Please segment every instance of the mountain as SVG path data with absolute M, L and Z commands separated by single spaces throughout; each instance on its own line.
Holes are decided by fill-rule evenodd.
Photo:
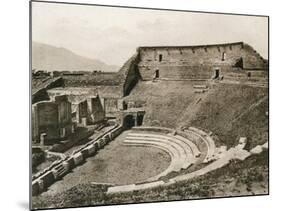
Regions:
M 32 42 L 32 69 L 41 70 L 53 71 L 54 70 L 85 71 L 89 71 L 100 70 L 104 72 L 115 72 L 119 70 L 119 67 L 114 65 L 108 65 L 103 62 L 96 59 L 92 59 L 80 56 L 71 51 L 70 50 L 36 42 Z

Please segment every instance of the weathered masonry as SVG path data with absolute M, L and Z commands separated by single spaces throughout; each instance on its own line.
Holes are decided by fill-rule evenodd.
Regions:
M 72 118 L 72 122 L 84 125 L 93 124 L 108 118 L 115 118 L 125 110 L 136 107 L 142 107 L 143 103 L 135 102 L 126 102 L 124 97 L 129 95 L 139 81 L 144 80 L 200 80 L 219 79 L 242 82 L 267 83 L 268 75 L 268 61 L 263 58 L 248 44 L 241 42 L 209 45 L 185 46 L 153 46 L 139 47 L 134 55 L 125 62 L 118 72 L 106 73 L 73 73 L 54 78 L 50 77 L 43 79 L 36 78 L 32 79 L 32 103 L 36 104 L 34 108 L 35 110 L 39 108 L 38 114 L 41 108 L 52 109 L 54 98 L 59 95 L 67 95 L 68 100 L 71 104 L 71 115 L 77 119 Z M 38 141 L 40 138 L 40 134 L 45 132 L 51 134 L 45 138 L 59 137 L 57 130 L 57 124 L 55 121 L 54 126 L 41 126 L 49 129 L 36 129 L 34 135 Z M 58 120 L 50 118 L 50 122 Z M 37 124 L 41 127 L 40 122 L 35 124 Z M 62 136 L 66 132 L 61 132 Z M 51 114 L 54 113 L 51 109 Z
M 43 101 L 36 103 L 32 105 L 32 136 L 33 142 L 38 143 L 44 144 L 48 142 L 58 141 L 66 137 L 73 132 L 73 127 L 71 115 L 71 103 L 67 101 L 67 96 L 63 95 L 64 96 L 56 96 L 53 101 Z
M 252 71 L 256 71 L 258 75 L 263 75 L 260 71 L 266 71 L 268 68 L 268 62 L 263 58 L 249 45 L 242 42 L 236 42 L 238 43 L 233 43 L 210 45 L 188 46 L 162 46 L 140 47 L 138 49 L 139 60 L 138 67 L 140 75 L 143 80 L 150 80 L 158 78 L 179 79 L 209 79 L 213 77 L 219 77 L 221 73 L 226 74 L 229 72 L 236 70 L 243 70 L 246 72 L 252 72 L 249 74 L 256 74 Z
M 78 88 L 72 87 L 74 88 L 67 87 L 69 88 L 56 88 L 48 90 L 48 94 L 51 99 L 55 99 L 56 96 L 59 96 L 66 95 L 68 100 L 71 104 L 71 109 L 72 121 L 78 123 L 76 124 L 81 124 L 84 126 L 91 124 L 95 124 L 101 122 L 105 119 L 105 115 L 104 100 L 106 99 L 101 99 L 98 94 L 95 94 L 92 89 L 84 89 Z

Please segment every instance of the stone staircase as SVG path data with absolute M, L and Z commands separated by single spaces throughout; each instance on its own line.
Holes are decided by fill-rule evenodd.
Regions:
M 206 85 L 193 85 L 194 93 L 204 93 L 208 91 L 208 86 Z

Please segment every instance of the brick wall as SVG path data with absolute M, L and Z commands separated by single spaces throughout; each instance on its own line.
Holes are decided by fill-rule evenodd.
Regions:
M 244 69 L 266 69 L 266 63 L 264 59 L 250 46 L 241 42 L 237 43 L 218 45 L 201 46 L 171 47 L 141 47 L 138 49 L 140 61 L 138 66 L 141 77 L 145 80 L 151 80 L 155 75 L 155 71 L 159 69 L 159 78 L 165 77 L 179 79 L 202 78 L 209 78 L 212 74 L 214 68 L 218 67 L 225 70 L 229 69 L 230 67 L 239 66 Z

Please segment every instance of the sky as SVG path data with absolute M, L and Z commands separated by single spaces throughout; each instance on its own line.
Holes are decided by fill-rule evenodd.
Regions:
M 116 65 L 120 66 L 131 56 L 135 53 L 138 46 L 185 45 L 198 45 L 234 42 L 242 41 L 249 44 L 255 48 L 264 58 L 268 59 L 268 21 L 266 17 L 228 15 L 204 13 L 185 12 L 139 9 L 93 6 L 32 2 L 32 40 L 34 41 L 68 49 L 79 55 L 94 59 L 98 59 L 110 65 Z

